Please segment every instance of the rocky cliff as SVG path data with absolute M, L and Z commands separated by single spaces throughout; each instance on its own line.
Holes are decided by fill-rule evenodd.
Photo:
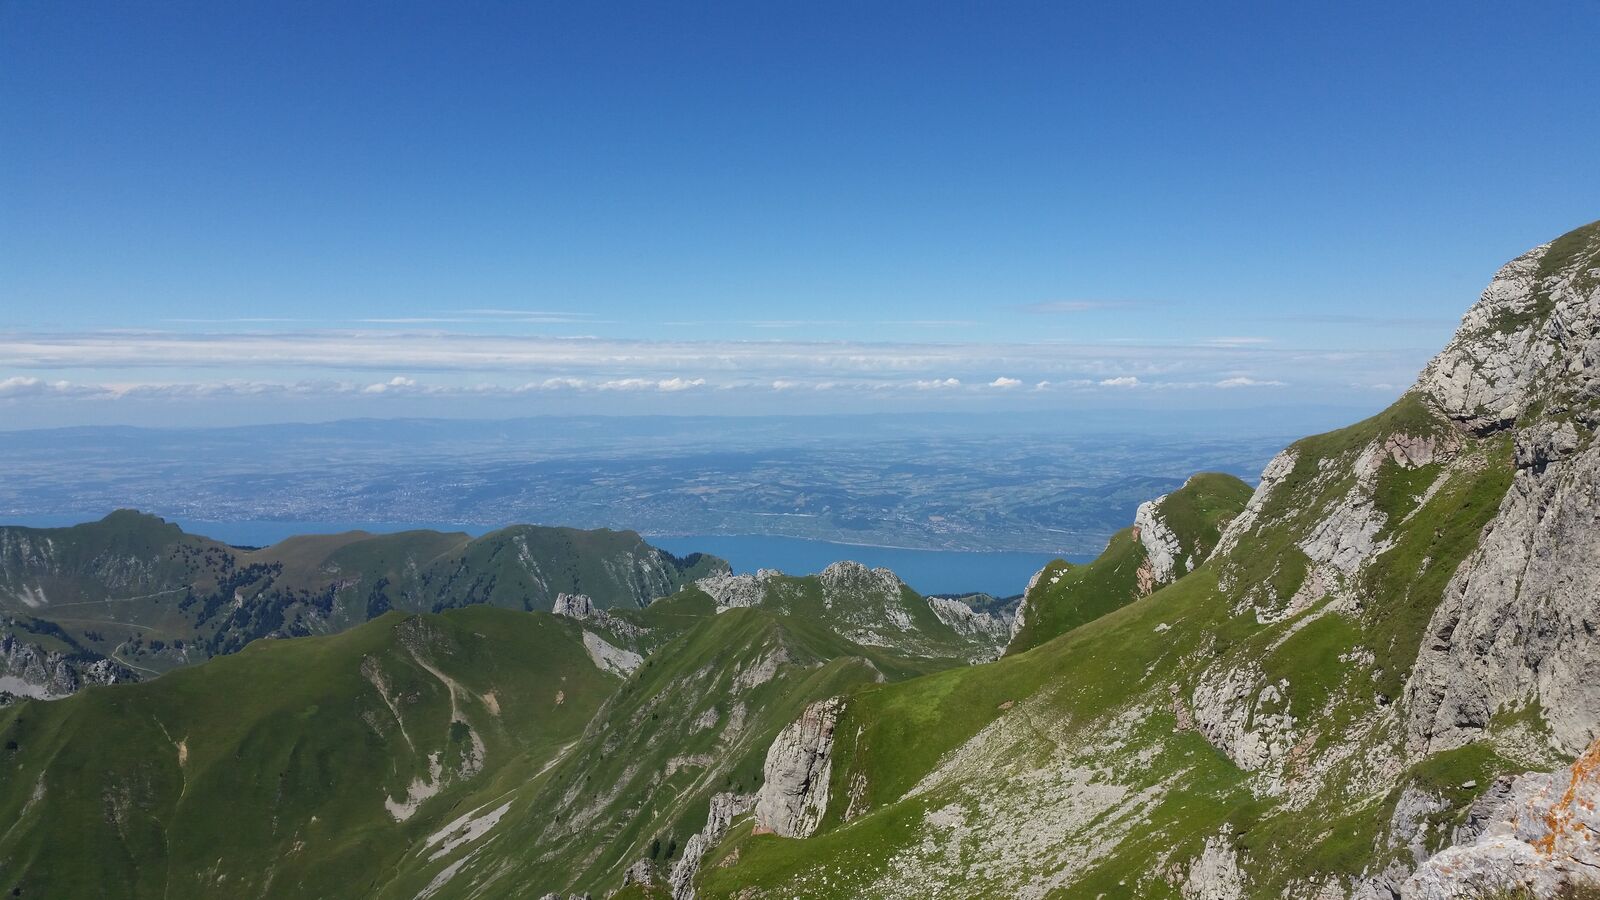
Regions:
M 801 717 L 781 732 L 769 748 L 763 768 L 764 779 L 755 808 L 757 828 L 785 837 L 806 837 L 815 831 L 827 806 L 834 732 L 843 703 L 838 697 L 810 705 Z
M 1600 741 L 1596 741 L 1570 766 L 1553 774 L 1532 773 L 1512 779 L 1503 790 L 1484 795 L 1490 802 L 1474 812 L 1470 829 L 1457 829 L 1457 844 L 1428 859 L 1405 884 L 1401 895 L 1408 900 L 1457 900 L 1488 895 L 1497 891 L 1526 891 L 1537 897 L 1552 897 L 1577 884 L 1600 883 Z
M 1591 867 L 1592 745 L 1600 731 L 1600 481 L 1593 432 L 1600 420 L 1600 222 L 1533 250 L 1504 267 L 1465 317 L 1460 332 L 1397 404 L 1373 419 L 1287 447 L 1190 552 L 1166 497 L 1141 507 L 1134 527 L 1089 566 L 1050 566 L 1030 586 L 1011 654 L 996 664 L 892 685 L 848 699 L 834 733 L 831 803 L 807 841 L 810 871 L 829 871 L 829 881 L 782 867 L 758 839 L 738 843 L 746 898 L 801 892 L 821 896 L 1088 896 L 1468 898 L 1495 887 L 1524 887 L 1543 897 L 1600 874 Z
M 1600 281 L 1593 226 L 1528 253 L 1507 265 L 1464 319 L 1460 333 L 1425 371 L 1417 387 L 1458 427 L 1482 435 L 1503 435 L 1512 442 L 1515 476 L 1475 553 L 1455 573 L 1430 621 L 1414 675 L 1407 686 L 1409 736 L 1415 753 L 1449 749 L 1480 737 L 1497 711 L 1539 704 L 1557 750 L 1577 754 L 1600 733 L 1600 609 L 1600 452 L 1593 435 L 1600 418 Z
M 0 694 L 41 699 L 55 699 L 69 695 L 89 684 L 114 684 L 138 681 L 137 675 L 127 668 L 105 658 L 79 652 L 72 653 L 48 650 L 39 644 L 26 642 L 17 635 L 29 633 L 13 624 L 12 628 L 0 632 Z

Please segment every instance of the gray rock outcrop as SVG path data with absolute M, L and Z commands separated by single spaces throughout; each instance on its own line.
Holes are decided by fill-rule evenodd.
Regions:
M 773 579 L 779 577 L 783 573 L 770 569 L 761 569 L 753 574 L 720 573 L 699 579 L 695 583 L 696 587 L 711 597 L 716 605 L 716 611 L 720 613 L 730 609 L 757 606 L 765 600 L 767 584 Z
M 1208 837 L 1200 855 L 1191 863 L 1186 877 L 1181 887 L 1182 896 L 1187 900 L 1241 900 L 1244 896 L 1244 880 L 1239 868 L 1237 852 L 1225 833 Z
M 654 863 L 649 859 L 641 858 L 628 867 L 623 874 L 622 886 L 627 887 L 634 884 L 648 886 L 654 883 Z
M 1380 839 L 1381 856 L 1389 860 L 1381 869 L 1360 880 L 1352 893 L 1352 900 L 1392 900 L 1399 896 L 1405 881 L 1430 855 L 1429 847 L 1438 843 L 1432 831 L 1432 822 L 1435 817 L 1449 809 L 1449 804 L 1438 792 L 1410 783 L 1402 790 Z
M 1555 897 L 1562 890 L 1582 885 L 1600 888 L 1600 739 L 1570 766 L 1555 773 L 1534 773 L 1515 778 L 1499 808 L 1488 815 L 1482 832 L 1472 842 L 1449 847 L 1426 861 L 1404 885 L 1401 895 L 1406 900 L 1469 900 L 1500 890 L 1524 889 L 1539 897 Z
M 1455 572 L 1430 622 L 1406 691 L 1410 749 L 1419 754 L 1458 747 L 1483 733 L 1495 712 L 1538 704 L 1558 751 L 1575 755 L 1600 733 L 1600 639 L 1600 447 L 1593 438 L 1600 416 L 1600 228 L 1591 227 L 1534 250 L 1505 266 L 1466 316 L 1459 334 L 1425 371 L 1418 386 L 1452 420 L 1477 433 L 1512 430 L 1516 475 L 1473 555 Z
M 722 840 L 734 818 L 749 812 L 753 808 L 757 798 L 753 795 L 730 793 L 716 793 L 710 800 L 706 825 L 688 840 L 679 859 L 670 872 L 669 885 L 673 900 L 692 900 L 695 896 L 694 881 L 705 853 Z
M 1298 460 L 1298 452 L 1292 447 L 1279 452 L 1263 470 L 1257 487 L 1242 512 L 1231 521 L 1223 531 L 1213 555 L 1224 556 L 1231 554 L 1246 536 L 1256 532 L 1264 523 L 1262 519 L 1264 508 L 1276 491 L 1293 471 Z M 1229 582 L 1225 577 L 1221 585 L 1229 590 Z
M 559 593 L 553 603 L 552 614 L 579 620 L 587 620 L 594 617 L 597 611 L 592 598 L 584 594 L 577 594 Z
M 1134 521 L 1135 534 L 1145 550 L 1147 570 L 1140 576 L 1140 592 L 1147 595 L 1157 586 L 1169 583 L 1178 576 L 1192 570 L 1196 561 L 1186 554 L 1180 540 L 1160 515 L 1160 504 L 1166 499 L 1164 495 L 1154 500 L 1146 501 L 1138 506 Z
M 87 685 L 129 683 L 139 680 L 137 673 L 107 658 L 89 659 L 75 658 L 59 652 L 45 650 L 37 644 L 27 642 L 9 632 L 0 632 L 0 690 L 14 695 L 47 700 L 65 697 Z
M 1279 776 L 1295 741 L 1294 720 L 1289 713 L 1285 692 L 1287 684 L 1262 683 L 1262 673 L 1250 668 L 1210 670 L 1196 687 L 1192 696 L 1192 718 L 1195 726 L 1206 739 L 1244 771 L 1259 773 L 1263 793 L 1276 793 L 1281 787 Z
M 875 595 L 898 598 L 905 584 L 888 568 L 870 568 L 858 562 L 850 561 L 840 561 L 828 565 L 818 576 L 824 590 L 825 603 L 832 603 L 834 596 L 843 595 L 849 597 L 865 595 Z
M 961 600 L 947 597 L 928 597 L 927 602 L 937 618 L 962 636 L 982 637 L 999 643 L 1010 635 L 1011 620 L 975 609 Z
M 1575 753 L 1600 732 L 1600 643 L 1595 636 L 1600 626 L 1600 446 L 1543 469 L 1521 468 L 1476 551 L 1452 578 L 1430 622 L 1407 692 L 1411 748 L 1417 753 L 1451 749 L 1480 736 L 1497 710 L 1521 708 L 1537 702 L 1559 750 Z
M 1030 602 L 1036 588 L 1051 567 L 1047 566 L 1035 572 L 1026 586 L 1010 625 L 1008 641 L 1013 641 L 1025 626 Z
M 783 729 L 768 750 L 764 766 L 764 782 L 757 797 L 755 812 L 758 827 L 784 837 L 807 838 L 818 827 L 827 807 L 835 726 L 844 707 L 843 698 L 836 697 L 810 704 L 798 720 Z
M 1418 384 L 1445 413 L 1477 433 L 1511 425 L 1530 406 L 1540 391 L 1539 379 L 1554 370 L 1560 343 L 1550 339 L 1559 333 L 1562 322 L 1548 321 L 1550 302 L 1586 300 L 1573 292 L 1575 270 L 1560 274 L 1553 285 L 1541 284 L 1544 258 L 1552 246 L 1546 243 L 1507 263 L 1464 316 L 1455 338 L 1423 371 Z M 1559 291 L 1567 296 L 1557 299 L 1552 294 Z
M 616 647 L 592 632 L 586 630 L 581 634 L 585 649 L 597 667 L 605 671 L 625 677 L 636 671 L 643 662 L 642 656 L 632 651 Z

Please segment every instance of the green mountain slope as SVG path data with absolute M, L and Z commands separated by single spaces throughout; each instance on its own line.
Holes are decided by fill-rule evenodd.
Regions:
M 264 642 L 143 684 L 93 687 L 61 701 L 23 701 L 0 712 L 5 789 L 0 791 L 0 817 L 16 820 L 0 837 L 0 884 L 31 895 L 70 896 L 102 882 L 125 886 L 109 896 L 472 896 L 481 891 L 612 890 L 649 869 L 660 884 L 684 861 L 714 802 L 754 795 L 772 738 L 811 702 L 862 686 L 965 665 L 972 654 L 997 652 L 995 640 L 959 632 L 889 573 L 843 563 L 815 576 L 712 576 L 703 582 L 732 606 L 695 584 L 641 610 L 568 603 L 562 616 L 479 605 L 418 616 L 394 612 L 334 636 Z
M 406 616 L 394 613 L 340 635 L 265 643 L 144 684 L 93 687 L 63 701 L 24 702 L 0 711 L 0 822 L 0 881 L 17 896 L 61 897 L 346 896 L 369 889 L 452 814 L 450 794 L 472 784 L 492 788 L 504 774 L 545 764 L 576 739 L 617 682 L 592 664 L 574 624 L 546 614 L 528 614 L 479 606 L 436 615 Z
M 335 633 L 391 610 L 432 611 L 479 603 L 524 610 L 548 610 L 561 593 L 585 594 L 598 606 L 641 606 L 699 577 L 727 571 L 723 561 L 699 554 L 682 560 L 648 545 L 634 532 L 517 526 L 472 539 L 466 535 L 421 531 L 377 535 L 360 532 L 295 537 L 261 550 L 243 550 L 183 532 L 175 525 L 131 511 L 119 511 L 98 522 L 62 529 L 0 528 L 0 618 L 12 649 L 0 656 L 0 676 L 11 675 L 15 691 L 62 696 L 87 681 L 133 680 L 237 650 L 256 638 Z
M 707 841 L 699 839 L 713 806 L 747 809 L 763 780 L 763 761 L 776 735 L 810 703 L 861 686 L 901 680 L 994 656 L 1006 623 L 985 631 L 961 631 L 933 612 L 934 607 L 887 572 L 841 562 L 812 577 L 775 574 L 712 577 L 644 610 L 612 612 L 589 621 L 610 640 L 651 653 L 600 713 L 580 744 L 539 783 L 524 790 L 492 842 L 415 864 L 385 895 L 410 896 L 431 884 L 438 897 L 472 897 L 504 878 L 531 890 L 602 894 L 632 880 L 633 892 L 664 891 L 675 876 L 685 886 Z M 971 620 L 945 613 L 961 625 Z
M 1600 222 L 1510 263 L 1416 387 L 1386 412 L 1349 428 L 1300 441 L 1275 458 L 1247 505 L 1223 529 L 1208 560 L 1147 597 L 1095 617 L 1126 598 L 1139 552 L 1125 534 L 1092 571 L 1056 585 L 1089 609 L 1062 634 L 998 662 L 844 694 L 829 769 L 831 802 L 816 834 L 798 841 L 735 826 L 706 869 L 699 896 L 776 897 L 1473 897 L 1521 883 L 1548 897 L 1596 864 L 1577 824 L 1600 787 L 1588 768 L 1572 767 L 1552 791 L 1519 774 L 1596 754 L 1600 707 L 1592 689 L 1600 583 L 1591 564 L 1600 534 L 1592 515 L 1600 470 L 1593 430 L 1600 417 L 1592 365 L 1600 343 Z M 1592 798 L 1544 814 L 1558 796 Z M 1473 844 L 1501 816 L 1507 829 Z M 1499 805 L 1523 795 L 1529 814 Z
M 1251 495 L 1251 487 L 1231 475 L 1207 472 L 1191 477 L 1181 489 L 1140 506 L 1135 526 L 1115 533 L 1100 557 L 1086 565 L 1074 565 L 1063 560 L 1054 561 L 1034 577 L 1024 596 L 1016 630 L 1006 652 L 1019 654 L 1146 595 L 1202 562 L 1216 546 L 1223 527 L 1243 510 Z
M 1251 896 L 1284 897 L 1305 877 L 1355 877 L 1373 864 L 1371 845 L 1398 795 L 1358 770 L 1367 760 L 1393 756 L 1396 735 L 1376 699 L 1376 686 L 1400 676 L 1393 648 L 1416 645 L 1419 617 L 1347 611 L 1329 594 L 1299 595 L 1306 567 L 1293 547 L 1321 521 L 1311 517 L 1240 535 L 1221 555 L 1142 600 L 1127 603 L 1031 650 L 997 662 L 849 695 L 831 780 L 835 794 L 851 783 L 866 784 L 866 799 L 850 822 L 832 808 L 821 833 L 800 845 L 777 837 L 735 835 L 739 864 L 712 872 L 704 896 L 914 896 L 934 882 L 958 896 L 1000 896 L 1035 890 L 1069 896 L 1181 897 L 1183 882 L 1168 879 L 1173 864 L 1201 854 L 1216 835 L 1245 838 L 1263 865 Z M 1464 558 L 1511 476 L 1503 440 L 1464 450 L 1459 475 L 1445 476 L 1427 511 L 1396 532 L 1396 546 L 1379 557 L 1373 588 L 1388 591 L 1388 578 L 1412 578 L 1419 607 L 1439 599 L 1420 596 L 1430 571 L 1449 571 Z M 1408 399 L 1397 410 L 1341 433 L 1306 440 L 1293 448 L 1300 473 L 1330 469 L 1393 435 L 1432 427 Z M 1270 493 L 1261 515 L 1302 509 L 1307 490 L 1332 499 L 1356 486 L 1310 479 Z M 1257 593 L 1273 605 L 1298 594 L 1304 606 L 1266 625 L 1257 620 Z M 1485 778 L 1516 766 L 1490 754 L 1477 762 Z M 1390 511 L 1400 520 L 1418 507 L 1413 497 Z M 1293 562 L 1287 575 L 1269 553 Z M 1414 543 L 1425 542 L 1434 556 L 1416 554 Z M 1378 722 L 1360 721 L 1377 706 Z M 1435 536 L 1438 522 L 1454 526 Z

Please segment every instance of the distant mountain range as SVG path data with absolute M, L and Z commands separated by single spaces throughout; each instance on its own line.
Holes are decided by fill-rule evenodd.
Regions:
M 561 593 L 587 595 L 597 607 L 643 606 L 699 577 L 728 571 L 724 561 L 697 553 L 683 559 L 649 545 L 633 532 L 514 526 L 474 539 L 464 534 L 417 531 L 378 535 L 362 532 L 294 537 L 263 549 L 238 548 L 189 533 L 158 518 L 123 509 L 88 525 L 47 529 L 0 527 L 0 689 L 38 696 L 62 696 L 86 682 L 104 683 L 134 680 L 238 650 L 257 638 L 306 636 L 339 632 L 393 609 L 418 613 L 474 604 L 547 612 Z

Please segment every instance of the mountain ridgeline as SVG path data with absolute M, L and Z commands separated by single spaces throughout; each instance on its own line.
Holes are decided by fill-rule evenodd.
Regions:
M 418 613 L 480 603 L 520 610 L 549 610 L 560 593 L 584 594 L 598 606 L 642 606 L 699 577 L 728 571 L 724 561 L 700 554 L 681 559 L 647 544 L 634 532 L 515 526 L 474 539 L 464 534 L 415 531 L 381 535 L 361 532 L 293 537 L 265 549 L 241 549 L 188 533 L 154 516 L 121 509 L 94 523 L 65 528 L 0 527 L 0 689 L 42 697 L 64 696 L 86 683 L 128 682 L 238 650 L 257 638 L 306 636 L 341 631 L 395 609 Z
M 420 579 L 396 553 L 361 570 L 409 586 L 372 622 L 353 610 L 364 589 L 344 589 L 342 633 L 267 642 L 139 684 L 92 686 L 62 700 L 13 702 L 0 717 L 0 887 L 22 896 L 467 898 L 484 897 L 858 898 L 1000 897 L 1366 900 L 1586 896 L 1600 871 L 1600 379 L 1600 222 L 1538 247 L 1503 267 L 1442 352 L 1393 406 L 1369 420 L 1293 443 L 1272 461 L 1253 490 L 1225 476 L 1202 475 L 1141 509 L 1095 563 L 1042 570 L 1016 609 L 914 594 L 889 572 L 841 563 L 810 577 L 683 570 L 675 590 L 647 605 L 570 589 L 470 605 Z M 6 586 L 39 622 L 75 600 L 65 584 L 7 577 Z M 99 566 L 94 589 L 122 599 L 162 584 L 154 572 Z M 182 582 L 184 556 L 134 554 Z M 234 611 L 252 608 L 260 592 L 239 591 Z

